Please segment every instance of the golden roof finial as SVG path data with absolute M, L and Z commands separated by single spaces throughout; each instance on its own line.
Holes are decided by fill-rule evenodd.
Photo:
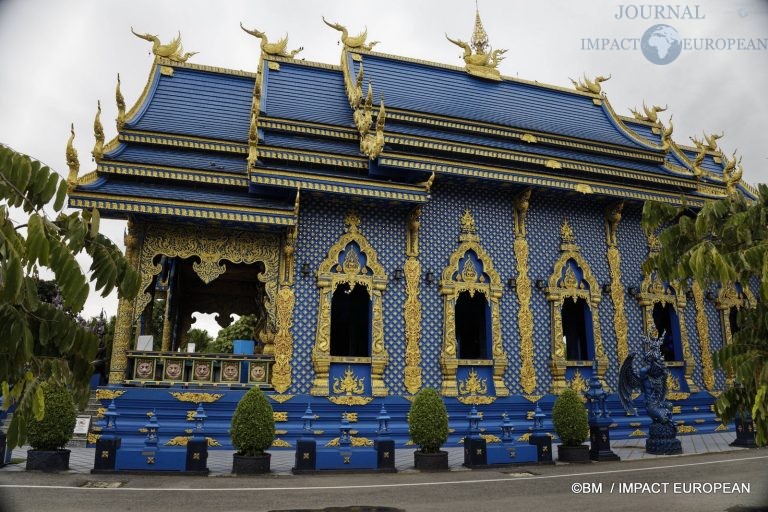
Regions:
M 723 155 L 723 159 L 725 160 L 725 166 L 723 170 L 723 180 L 726 185 L 728 196 L 736 192 L 736 187 L 741 180 L 743 173 L 743 167 L 741 163 L 742 157 L 736 158 L 736 151 L 734 151 L 731 159 L 729 159 Z M 738 164 L 738 169 L 735 168 Z
M 101 111 L 100 100 L 97 100 L 97 112 L 94 119 L 94 130 L 95 144 L 91 154 L 98 163 L 100 161 L 103 155 L 104 143 L 105 139 L 103 127 L 100 120 Z
M 496 69 L 498 65 L 504 58 L 502 55 L 507 51 L 506 49 L 492 50 L 489 44 L 487 34 L 484 29 L 479 14 L 479 10 L 476 4 L 476 13 L 474 30 L 469 44 L 459 39 L 451 39 L 446 32 L 446 37 L 449 41 L 463 49 L 464 52 L 462 57 L 465 62 L 465 68 L 470 74 L 484 78 L 494 80 L 501 80 L 500 72 Z
M 488 37 L 483 27 L 479 12 L 478 6 L 476 1 L 476 14 L 473 33 L 471 40 L 471 45 L 477 54 L 486 54 L 489 46 Z
M 350 37 L 346 27 L 338 23 L 329 23 L 323 16 L 323 22 L 330 27 L 340 32 L 341 32 L 341 41 L 345 48 L 354 50 L 359 49 L 370 51 L 380 41 L 373 41 L 370 43 L 366 44 L 367 34 L 367 27 L 360 33 L 356 36 Z
M 672 116 L 670 116 L 669 121 L 669 127 L 665 128 L 662 132 L 662 149 L 665 151 L 669 151 L 671 147 L 672 141 L 671 137 L 674 130 L 674 128 L 672 120 Z
M 120 89 L 121 82 L 120 79 L 120 75 L 118 72 L 117 77 L 117 83 L 116 87 L 115 96 L 118 112 L 118 115 L 116 121 L 118 132 L 122 129 L 125 123 L 125 114 L 126 106 L 125 101 Z
M 303 47 L 287 52 L 288 38 L 287 34 L 275 43 L 270 43 L 265 32 L 262 32 L 257 29 L 250 30 L 245 28 L 241 21 L 240 25 L 241 29 L 247 33 L 261 40 L 260 47 L 263 53 L 268 56 L 276 56 L 290 58 L 294 58 L 296 54 L 303 51 Z
M 71 134 L 68 140 L 66 148 L 66 159 L 69 170 L 67 181 L 69 193 L 76 188 L 79 171 L 79 161 L 77 151 L 74 147 L 73 142 L 75 137 L 74 126 L 72 122 L 71 127 Z
M 131 31 L 135 36 L 153 43 L 152 52 L 155 56 L 168 59 L 177 62 L 186 62 L 189 58 L 198 53 L 199 52 L 191 52 L 183 53 L 184 51 L 181 41 L 180 31 L 177 35 L 169 44 L 161 44 L 158 36 L 151 34 L 141 34 L 134 31 L 131 26 Z

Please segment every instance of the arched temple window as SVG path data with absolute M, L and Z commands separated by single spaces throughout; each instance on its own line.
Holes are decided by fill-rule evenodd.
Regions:
M 492 380 L 496 396 L 507 396 L 509 392 L 503 380 L 508 361 L 502 345 L 499 303 L 503 289 L 499 275 L 495 270 L 490 257 L 481 246 L 474 219 L 467 209 L 461 217 L 458 248 L 451 254 L 448 264 L 444 269 L 440 283 L 440 292 L 444 300 L 443 329 L 443 345 L 441 355 L 441 365 L 443 372 L 442 394 L 446 396 L 458 396 L 457 373 L 459 365 L 492 365 Z
M 748 287 L 744 287 L 738 282 L 734 283 L 732 282 L 721 286 L 715 303 L 716 307 L 720 313 L 723 339 L 726 344 L 731 342 L 734 334 L 739 331 L 740 327 L 739 322 L 739 311 L 745 307 L 754 308 L 756 304 L 754 295 Z
M 550 365 L 553 379 L 552 392 L 558 394 L 566 387 L 566 369 L 570 366 L 580 366 L 583 361 L 597 360 L 598 375 L 602 380 L 607 366 L 607 361 L 602 342 L 598 313 L 598 308 L 601 298 L 600 287 L 591 270 L 590 266 L 581 254 L 572 228 L 565 218 L 561 226 L 560 254 L 554 265 L 545 290 L 546 297 L 550 304 L 550 316 L 552 324 L 551 339 L 551 360 Z
M 371 302 L 369 294 L 364 286 L 357 284 L 341 283 L 337 286 L 332 298 L 331 315 L 331 356 L 358 357 L 370 357 L 371 312 Z
M 638 292 L 635 297 L 643 312 L 643 331 L 655 338 L 665 331 L 665 338 L 662 342 L 662 352 L 669 367 L 682 367 L 680 377 L 684 377 L 689 392 L 697 392 L 699 388 L 693 381 L 693 373 L 696 363 L 693 357 L 687 335 L 684 312 L 687 303 L 685 293 L 678 293 L 681 285 L 677 282 L 664 282 L 655 270 L 644 275 Z M 657 238 L 652 234 L 648 239 L 649 255 L 657 253 L 661 247 Z
M 468 291 L 464 291 L 459 294 L 455 308 L 455 314 L 456 336 L 460 359 L 487 359 L 489 352 L 490 330 L 489 326 L 490 318 L 490 307 L 484 293 L 479 292 L 472 295 Z
M 680 329 L 678 316 L 671 303 L 657 302 L 653 306 L 652 317 L 656 335 L 664 335 L 661 347 L 661 351 L 665 361 L 682 361 L 682 351 L 680 345 Z
M 593 342 L 591 333 L 592 323 L 592 318 L 591 311 L 587 302 L 583 297 L 577 299 L 565 300 L 562 306 L 561 311 L 562 322 L 566 348 L 566 360 L 571 361 L 586 361 L 592 359 L 592 352 Z
M 327 257 L 320 265 L 317 272 L 317 283 L 319 290 L 319 299 L 317 329 L 312 356 L 315 373 L 311 394 L 318 396 L 329 396 L 329 374 L 333 357 L 362 358 L 357 363 L 370 364 L 371 393 L 375 396 L 384 396 L 388 393 L 382 377 L 389 357 L 384 344 L 382 302 L 382 293 L 386 288 L 388 279 L 383 267 L 378 261 L 377 253 L 360 231 L 360 218 L 352 212 L 345 216 L 346 231 L 329 250 Z

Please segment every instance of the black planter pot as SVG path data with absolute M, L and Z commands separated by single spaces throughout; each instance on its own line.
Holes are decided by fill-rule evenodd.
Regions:
M 424 453 L 419 450 L 414 452 L 414 464 L 416 469 L 427 471 L 444 471 L 449 469 L 448 462 L 448 452 L 444 451 L 439 451 L 436 453 Z
M 562 462 L 583 463 L 590 463 L 590 447 L 584 444 L 576 446 L 567 446 L 560 444 L 562 445 L 558 445 L 558 460 Z
M 261 455 L 252 456 L 240 455 L 236 453 L 233 456 L 233 462 L 232 473 L 237 474 L 262 474 L 270 472 L 270 467 L 271 453 L 265 453 Z
M 37 470 L 47 472 L 65 471 L 69 469 L 70 450 L 65 449 L 53 450 L 36 450 L 32 449 L 27 451 L 26 470 Z

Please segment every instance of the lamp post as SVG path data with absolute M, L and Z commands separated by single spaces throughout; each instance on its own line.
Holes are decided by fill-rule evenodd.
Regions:
M 598 368 L 596 359 L 593 363 L 592 372 L 588 385 L 588 389 L 584 394 L 587 401 L 589 413 L 590 444 L 590 459 L 598 461 L 614 461 L 621 460 L 619 456 L 611 450 L 610 443 L 610 436 L 609 427 L 611 420 L 606 404 L 607 394 L 598 375 Z

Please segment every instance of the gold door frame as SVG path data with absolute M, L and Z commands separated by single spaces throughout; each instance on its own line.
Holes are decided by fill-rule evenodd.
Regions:
M 388 278 L 383 267 L 378 261 L 378 255 L 359 229 L 360 220 L 356 213 L 350 211 L 345 218 L 345 232 L 329 250 L 326 258 L 320 265 L 317 271 L 317 283 L 319 290 L 319 300 L 316 336 L 312 357 L 315 374 L 311 394 L 317 396 L 327 396 L 329 392 L 331 309 L 332 296 L 337 286 L 346 283 L 352 287 L 357 284 L 366 287 L 373 303 L 371 362 L 371 387 L 373 396 L 386 396 L 388 392 L 382 377 L 388 361 L 388 356 L 384 342 L 382 303 L 382 293 L 386 288 Z M 366 258 L 366 266 L 348 264 L 339 261 L 340 256 L 350 243 L 356 243 Z
M 560 229 L 561 242 L 560 247 L 560 255 L 556 261 L 544 292 L 547 300 L 550 304 L 551 334 L 551 353 L 550 368 L 552 376 L 551 394 L 560 394 L 567 386 L 565 379 L 567 364 L 565 347 L 562 342 L 563 333 L 562 320 L 562 307 L 565 300 L 570 297 L 574 302 L 579 298 L 584 298 L 592 314 L 592 326 L 594 350 L 594 356 L 598 364 L 598 375 L 604 386 L 609 389 L 604 380 L 604 376 L 608 363 L 602 340 L 598 308 L 601 298 L 601 288 L 593 274 L 591 268 L 580 252 L 580 248 L 575 242 L 575 236 L 568 220 L 564 219 Z M 569 260 L 573 260 L 582 272 L 582 280 L 578 281 L 577 277 L 570 266 L 566 267 Z
M 462 214 L 458 248 L 450 256 L 448 265 L 444 268 L 440 284 L 440 292 L 444 300 L 443 327 L 443 345 L 441 357 L 441 364 L 443 377 L 442 392 L 443 396 L 457 396 L 458 392 L 456 374 L 460 361 L 457 356 L 457 345 L 455 327 L 455 305 L 460 293 L 466 291 L 473 295 L 479 292 L 484 294 L 490 305 L 491 317 L 491 327 L 492 355 L 494 369 L 493 378 L 496 396 L 509 396 L 509 391 L 502 379 L 508 364 L 508 359 L 502 344 L 502 340 L 499 303 L 503 290 L 498 272 L 494 268 L 492 259 L 480 244 L 474 219 L 468 209 Z M 482 269 L 469 268 L 466 264 L 464 269 L 459 269 L 459 263 L 468 251 L 473 251 L 483 265 Z M 482 273 L 488 274 L 490 282 L 481 282 Z

